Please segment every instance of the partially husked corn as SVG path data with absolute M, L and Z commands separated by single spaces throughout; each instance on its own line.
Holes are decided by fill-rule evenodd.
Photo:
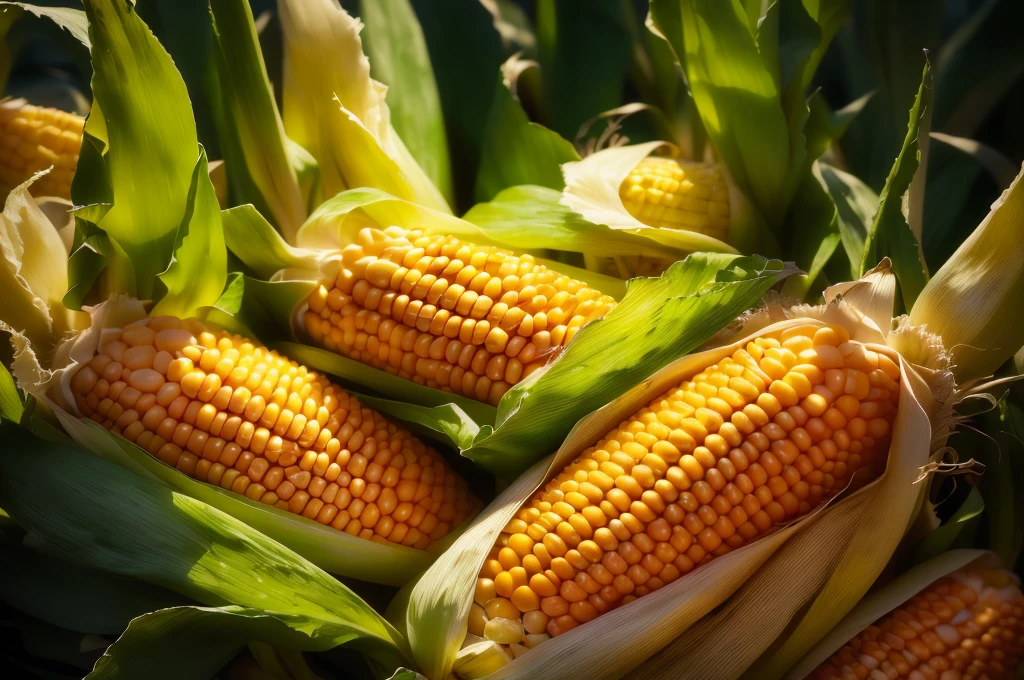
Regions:
M 318 374 L 244 338 L 223 332 L 211 332 L 195 319 L 156 317 L 135 322 L 119 330 L 103 330 L 97 353 L 70 378 L 71 391 L 78 411 L 190 476 L 366 539 L 386 541 L 423 549 L 466 519 L 479 506 L 465 484 L 434 450 Z
M 27 180 L 35 173 L 52 166 L 52 170 L 34 183 L 30 190 L 34 196 L 53 196 L 70 199 L 70 189 L 81 147 L 85 120 L 81 116 L 55 109 L 39 107 L 28 104 L 22 99 L 0 101 L 0 185 L 12 188 Z
M 911 680 L 959 680 L 963 678 L 987 678 L 993 680 L 1009 680 L 1017 676 L 1017 669 L 1024 660 L 1024 599 L 1015 576 L 1003 571 L 983 570 L 958 572 L 939 580 L 861 632 L 810 675 L 813 680 L 852 680 L 866 678 L 873 680 L 904 678 Z
M 884 465 L 899 398 L 900 369 L 892 356 L 851 340 L 843 327 L 807 324 L 764 335 L 658 397 L 589 448 L 528 500 L 504 529 L 480 572 L 468 624 L 469 633 L 501 642 L 515 636 L 490 637 L 495 619 L 510 619 L 523 628 L 522 644 L 529 648 L 669 584 L 706 562 L 767 534 L 781 523 L 807 514 L 851 484 L 855 472 Z
M 722 240 L 727 240 L 730 218 L 729 190 L 725 179 L 716 167 L 700 163 L 682 163 L 670 158 L 652 156 L 645 159 L 634 168 L 620 186 L 620 197 L 627 212 L 639 221 L 649 226 L 698 232 Z
M 390 227 L 383 230 L 363 228 L 354 243 L 342 251 L 342 266 L 335 279 L 324 281 L 310 296 L 304 318 L 305 329 L 317 344 L 406 379 L 496 405 L 508 389 L 555 357 L 583 325 L 606 314 L 615 304 L 614 299 L 539 264 L 529 255 L 517 256 L 494 247 L 477 246 L 446 235 L 424 235 L 421 231 Z

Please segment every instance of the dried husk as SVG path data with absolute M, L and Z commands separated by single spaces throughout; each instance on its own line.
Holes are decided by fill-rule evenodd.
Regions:
M 735 643 L 748 635 L 771 642 L 778 633 L 757 634 L 757 630 L 786 625 L 789 617 L 771 621 L 773 602 L 795 614 L 819 591 L 841 598 L 839 616 L 848 611 L 881 570 L 913 516 L 921 488 L 912 483 L 929 456 L 934 406 L 928 385 L 915 368 L 884 343 L 890 324 L 895 283 L 886 262 L 861 280 L 829 291 L 827 306 L 780 308 L 744 319 L 735 335 L 742 339 L 676 360 L 635 388 L 579 422 L 558 451 L 518 478 L 417 582 L 407 587 L 389 610 L 390 619 L 407 632 L 413 654 L 423 673 L 433 680 L 447 678 L 466 632 L 466 622 L 479 569 L 499 534 L 525 500 L 595 440 L 660 393 L 729 354 L 758 334 L 810 323 L 841 323 L 854 338 L 900 362 L 902 375 L 900 400 L 886 472 L 877 480 L 748 545 L 720 557 L 659 590 L 548 641 L 486 677 L 490 680 L 537 677 L 593 680 L 621 677 L 676 639 L 660 656 L 645 664 L 636 677 L 723 677 L 723 663 L 733 664 L 736 677 L 747 667 Z M 702 644 L 717 640 L 725 648 L 707 656 L 701 671 L 692 670 L 690 656 L 702 648 L 694 636 L 706 636 Z M 730 609 L 703 619 L 738 590 L 745 594 L 732 600 L 756 611 L 752 614 L 731 616 Z M 851 578 L 843 563 L 853 552 L 859 572 Z M 877 523 L 889 525 L 877 532 Z

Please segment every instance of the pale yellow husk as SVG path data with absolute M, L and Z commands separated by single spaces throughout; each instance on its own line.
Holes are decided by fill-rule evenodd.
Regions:
M 726 356 L 758 334 L 809 323 L 838 323 L 849 329 L 851 337 L 899 361 L 902 374 L 900 400 L 887 467 L 880 479 L 746 546 L 722 556 L 673 583 L 542 644 L 485 677 L 491 680 L 511 678 L 593 679 L 621 677 L 666 646 L 664 661 L 644 664 L 635 677 L 735 677 L 760 653 L 743 655 L 743 635 L 751 629 L 769 630 L 761 638 L 772 640 L 789 619 L 771 611 L 778 606 L 793 614 L 824 592 L 840 617 L 860 598 L 881 571 L 912 520 L 923 488 L 912 483 L 931 453 L 932 419 L 946 416 L 932 399 L 930 384 L 951 380 L 942 367 L 913 366 L 886 344 L 895 292 L 894 278 L 886 261 L 862 280 L 827 290 L 825 306 L 773 307 L 744 319 L 727 344 L 676 360 L 627 393 L 579 422 L 556 453 L 535 465 L 508 488 L 419 580 L 404 591 L 390 611 L 394 621 L 406 630 L 415 659 L 428 678 L 438 680 L 449 676 L 463 640 L 477 574 L 502 528 L 531 494 L 601 435 L 660 393 Z M 693 637 L 727 647 L 707 656 L 701 672 L 691 670 L 689 663 L 704 663 L 705 655 L 682 664 L 676 658 L 703 650 Z M 745 595 L 732 600 L 746 604 L 745 616 L 728 616 L 729 610 L 704 618 L 738 590 Z M 854 559 L 856 575 L 845 563 Z M 733 670 L 723 673 L 723 662 Z
M 961 383 L 989 375 L 1020 348 L 1024 316 L 1020 313 L 1024 304 L 1024 184 L 1021 173 L 993 205 L 990 213 L 927 284 L 914 305 L 910 317 L 912 324 L 926 327 L 928 331 L 942 337 L 953 358 L 957 380 Z

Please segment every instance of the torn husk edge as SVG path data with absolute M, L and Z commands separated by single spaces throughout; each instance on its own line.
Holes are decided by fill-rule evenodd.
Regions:
M 873 350 L 897 359 L 896 351 L 884 344 L 890 324 L 882 321 L 886 300 L 891 308 L 895 287 L 886 262 L 859 282 L 843 285 L 826 298 L 833 302 L 821 307 L 799 306 L 788 311 L 778 306 L 773 313 L 785 317 L 766 324 L 765 314 L 749 315 L 741 325 L 740 340 L 679 359 L 614 401 L 578 422 L 556 454 L 538 463 L 514 482 L 416 583 L 406 588 L 388 612 L 393 621 L 406 629 L 414 656 L 425 673 L 433 679 L 449 677 L 464 636 L 477 574 L 502 529 L 532 493 L 602 435 L 666 389 L 734 352 L 753 336 L 798 325 L 838 323 Z M 542 668 L 546 678 L 615 678 L 635 667 L 725 601 L 779 549 L 831 517 L 852 528 L 859 510 L 870 504 L 864 500 L 900 484 L 910 509 L 915 506 L 917 490 L 906 478 L 928 459 L 933 405 L 924 379 L 906 361 L 899 359 L 904 378 L 891 451 L 887 469 L 879 480 L 739 549 L 726 554 L 665 587 L 546 642 L 488 676 L 489 680 L 531 676 Z M 594 647 L 603 650 L 598 658 L 592 654 Z M 893 548 L 903 532 L 900 526 Z M 463 653 L 459 662 L 469 661 Z

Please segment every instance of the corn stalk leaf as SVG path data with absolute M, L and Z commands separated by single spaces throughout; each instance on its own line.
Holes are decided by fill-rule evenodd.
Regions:
M 1024 71 L 1024 46 L 1016 38 L 1015 29 L 1024 19 L 1024 6 L 1013 0 L 987 0 L 945 41 L 936 61 L 935 127 L 952 135 L 972 137 L 989 114 L 1006 96 Z
M 520 103 L 499 75 L 495 81 L 493 98 L 483 139 L 476 185 L 476 201 L 489 201 L 504 189 L 517 185 L 530 184 L 561 190 L 564 185 L 560 167 L 562 163 L 579 160 L 579 156 L 571 143 L 553 131 L 529 120 Z
M 219 205 L 209 173 L 205 150 L 200 146 L 199 158 L 194 170 L 186 204 L 186 213 L 176 233 L 171 259 L 166 270 L 157 275 L 168 291 L 153 308 L 154 313 L 188 318 L 195 315 L 198 308 L 214 303 L 221 294 L 227 279 L 227 254 Z
M 819 166 L 815 162 L 811 172 L 806 174 L 798 189 L 791 206 L 790 219 L 793 226 L 793 246 L 789 252 L 798 265 L 807 272 L 803 275 L 791 277 L 785 282 L 783 293 L 802 299 L 807 295 L 812 285 L 842 241 L 837 206 L 826 190 Z
M 0 364 L 0 417 L 4 418 L 13 422 L 20 422 L 24 409 L 21 398 L 13 379 L 6 367 Z
M 101 110 L 93 107 L 92 118 L 100 114 L 108 137 L 104 160 L 110 175 L 114 204 L 96 224 L 122 247 L 133 263 L 138 294 L 144 298 L 153 298 L 155 276 L 167 267 L 186 206 L 198 148 L 195 125 L 185 85 L 169 56 L 127 0 L 86 0 L 85 7 L 93 49 L 93 95 Z
M 171 680 L 212 677 L 248 643 L 258 641 L 289 649 L 320 651 L 336 646 L 328 636 L 318 639 L 292 629 L 282 619 L 259 609 L 228 605 L 220 607 L 179 606 L 155 611 L 133 620 L 117 641 L 106 650 L 86 679 L 97 680 L 136 677 Z
M 819 162 L 818 167 L 826 189 L 837 207 L 839 231 L 843 247 L 849 262 L 849 276 L 851 280 L 858 276 L 864 257 L 864 243 L 879 205 L 879 198 L 870 188 L 855 176 L 828 164 Z
M 162 588 L 147 583 L 103 572 L 20 546 L 10 546 L 0 560 L 0 596 L 5 602 L 34 617 L 56 626 L 77 632 L 104 635 L 118 635 L 127 628 L 131 620 L 148 612 L 186 603 L 186 599 Z
M 74 563 L 163 586 L 209 606 L 235 605 L 258 610 L 299 635 L 316 640 L 321 649 L 362 639 L 368 654 L 393 667 L 402 663 L 403 638 L 348 588 L 287 548 L 213 507 L 99 459 L 62 446 L 41 446 L 39 441 L 16 426 L 5 424 L 3 428 L 9 454 L 0 457 L 0 502 L 28 532 L 32 547 L 69 558 Z
M 222 93 L 225 121 L 220 134 L 234 136 L 232 143 L 225 146 L 228 173 L 246 173 L 249 177 L 233 181 L 237 200 L 260 200 L 273 220 L 287 233 L 291 233 L 307 218 L 306 207 L 296 172 L 292 166 L 283 124 L 277 108 L 259 44 L 249 3 L 242 0 L 212 0 L 209 5 L 213 18 L 213 29 L 216 46 L 216 64 Z M 247 196 L 238 191 L 250 182 L 258 191 L 258 197 Z M 241 151 L 240 158 L 230 152 Z
M 81 10 L 71 8 L 42 6 L 24 2 L 6 2 L 0 2 L 0 11 L 7 13 L 12 11 L 8 8 L 19 8 L 41 18 L 48 18 L 66 31 L 88 49 L 91 49 L 88 25 L 85 13 Z
M 923 118 L 930 113 L 933 89 L 932 85 L 930 65 L 926 64 L 922 74 L 922 79 L 910 115 L 906 137 L 879 198 L 879 207 L 865 240 L 861 271 L 866 272 L 873 268 L 883 257 L 889 257 L 900 285 L 903 301 L 906 309 L 911 309 L 928 280 L 928 273 L 921 254 L 920 245 L 903 211 L 904 196 L 910 189 L 920 162 L 919 135 Z
M 782 106 L 779 86 L 766 64 L 755 35 L 739 0 L 651 0 L 651 12 L 655 25 L 671 44 L 686 75 L 690 90 L 709 136 L 737 183 L 749 193 L 765 221 L 772 225 L 778 224 L 785 210 L 784 188 L 791 161 L 790 131 Z
M 394 128 L 405 141 L 411 155 L 449 203 L 453 202 L 451 168 L 440 98 L 424 35 L 410 0 L 372 0 L 360 3 L 360 16 L 365 24 L 364 45 L 374 78 L 389 86 L 389 100 Z
M 980 442 L 975 455 L 987 468 L 978 485 L 986 506 L 987 546 L 1000 557 L 1002 564 L 1013 565 L 1017 563 L 1024 543 L 1024 503 L 1017 500 L 1015 486 L 1024 473 L 1024 457 L 1022 453 L 1024 430 L 1024 413 L 1015 398 L 1002 401 L 998 415 L 991 413 L 986 415 L 983 423 L 984 431 L 995 433 L 995 442 L 984 436 Z

